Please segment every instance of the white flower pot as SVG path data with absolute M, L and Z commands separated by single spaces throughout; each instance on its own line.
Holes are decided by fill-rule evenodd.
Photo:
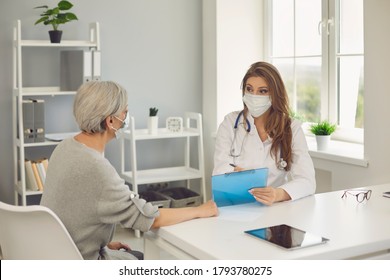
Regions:
M 317 150 L 322 151 L 327 150 L 328 148 L 331 136 L 329 135 L 316 135 L 317 149 Z
M 148 128 L 149 134 L 157 134 L 158 130 L 158 116 L 150 116 L 148 120 Z

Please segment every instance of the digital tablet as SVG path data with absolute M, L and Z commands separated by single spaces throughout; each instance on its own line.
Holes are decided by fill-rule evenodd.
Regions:
M 329 239 L 323 237 L 288 225 L 284 224 L 273 226 L 268 227 L 248 230 L 244 232 L 254 237 L 265 241 L 282 248 L 290 250 L 312 246 L 326 243 Z

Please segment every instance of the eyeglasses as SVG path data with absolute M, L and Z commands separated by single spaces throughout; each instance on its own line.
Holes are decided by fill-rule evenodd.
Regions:
M 355 196 L 358 202 L 360 203 L 364 201 L 365 199 L 368 200 L 370 199 L 372 191 L 371 190 L 363 191 L 345 190 L 341 198 L 346 198 L 348 194 L 351 195 Z

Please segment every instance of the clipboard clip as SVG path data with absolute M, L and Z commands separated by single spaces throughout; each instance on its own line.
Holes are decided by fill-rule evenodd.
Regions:
M 257 170 L 253 169 L 247 169 L 249 170 L 235 171 L 223 173 L 226 175 L 242 174 L 243 173 L 253 173 Z

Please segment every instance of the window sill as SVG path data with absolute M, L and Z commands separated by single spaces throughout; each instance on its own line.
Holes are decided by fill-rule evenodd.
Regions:
M 328 150 L 324 151 L 317 151 L 317 146 L 315 137 L 311 136 L 306 136 L 309 152 L 312 158 L 328 160 L 338 162 L 354 165 L 366 167 L 368 166 L 368 160 L 364 158 L 364 144 L 359 144 L 335 140 L 331 140 L 329 144 Z

